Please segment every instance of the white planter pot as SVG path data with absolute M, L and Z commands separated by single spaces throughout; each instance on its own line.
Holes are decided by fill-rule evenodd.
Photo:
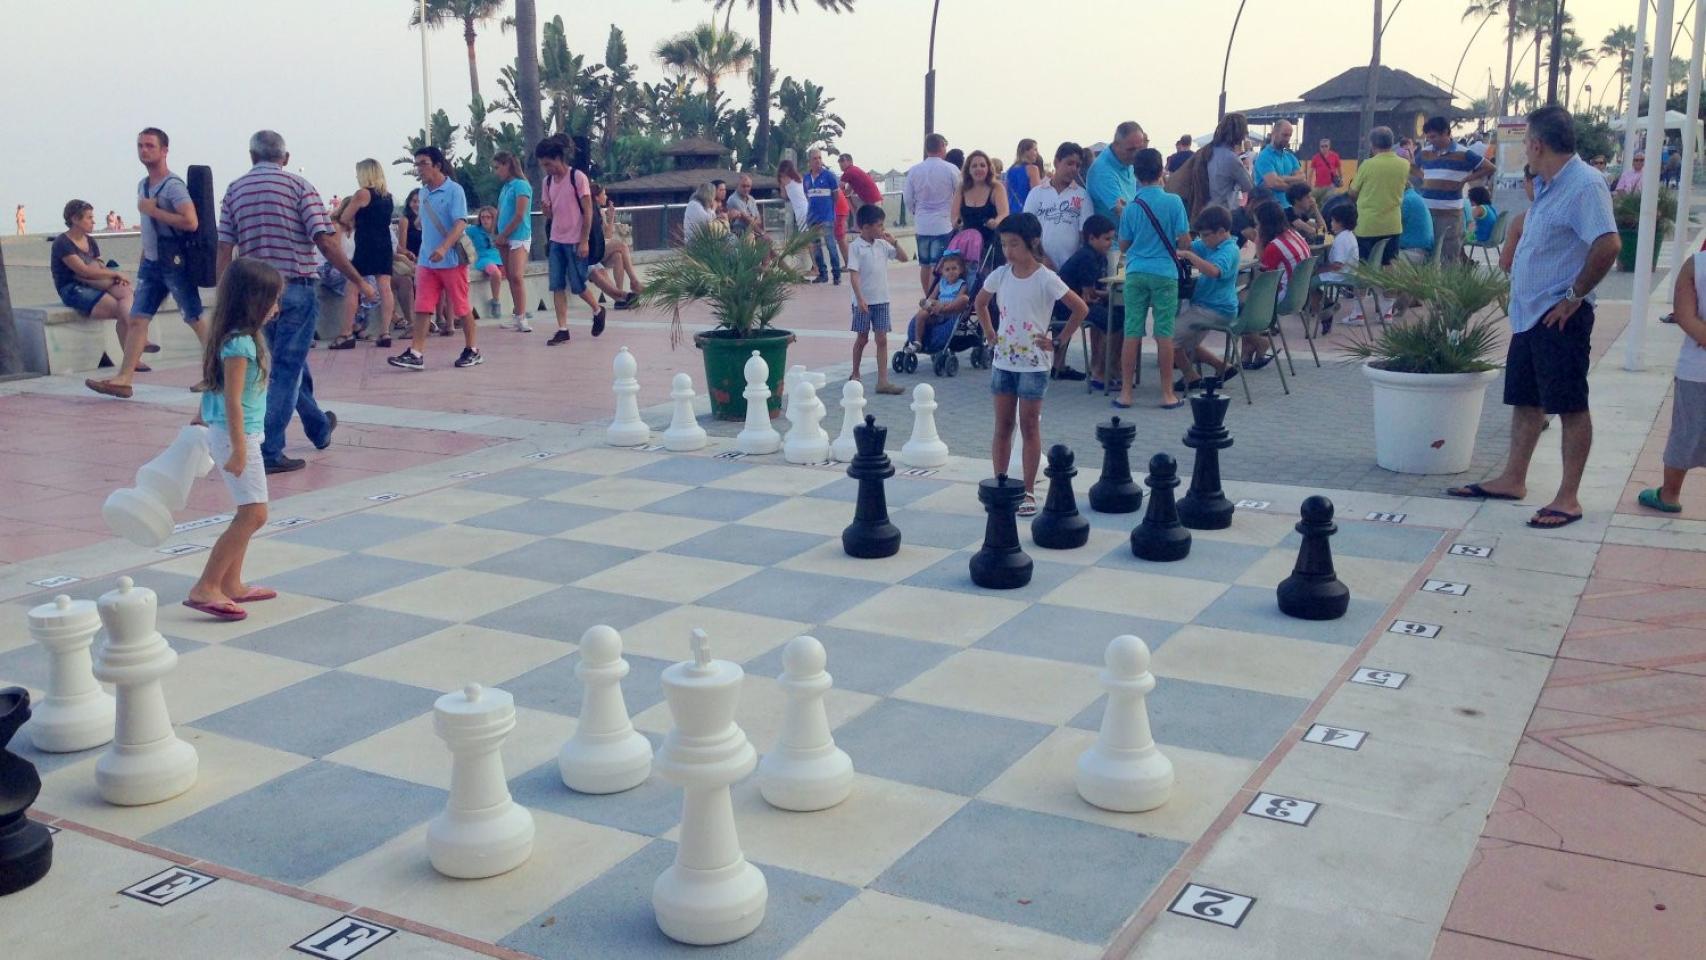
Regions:
M 1420 374 L 1386 371 L 1366 364 L 1361 368 L 1372 384 L 1377 464 L 1384 469 L 1411 474 L 1455 474 L 1469 469 L 1487 384 L 1496 378 L 1497 371 L 1455 374 Z

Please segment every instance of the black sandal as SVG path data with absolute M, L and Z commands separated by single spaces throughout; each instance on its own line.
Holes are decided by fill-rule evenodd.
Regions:
M 333 340 L 331 344 L 326 348 L 329 350 L 346 350 L 353 349 L 356 345 L 356 340 L 354 336 L 340 335 Z

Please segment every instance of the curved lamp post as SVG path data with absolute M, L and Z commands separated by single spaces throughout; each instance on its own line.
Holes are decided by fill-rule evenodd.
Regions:
M 1229 35 L 1223 65 L 1223 69 L 1218 102 L 1217 125 L 1219 120 L 1224 119 L 1226 112 L 1226 81 L 1229 68 L 1231 50 L 1244 7 L 1247 0 L 1241 0 Z
M 925 98 L 924 133 L 926 137 L 934 131 L 935 95 L 934 46 L 940 0 L 933 0 L 931 22 L 927 60 L 927 72 L 925 78 Z

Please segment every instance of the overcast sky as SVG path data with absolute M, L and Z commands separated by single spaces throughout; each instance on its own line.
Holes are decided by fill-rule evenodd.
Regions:
M 369 155 L 389 164 L 422 118 L 420 41 L 407 22 L 411 0 L 87 0 L 83 3 L 0 0 L 7 31 L 0 43 L 0 209 L 26 203 L 32 233 L 59 229 L 59 209 L 74 196 L 136 220 L 134 133 L 147 124 L 171 134 L 173 166 L 210 163 L 220 186 L 247 168 L 246 141 L 252 130 L 268 126 L 284 134 L 298 167 L 328 196 L 350 192 L 355 162 Z M 1237 0 L 1065 0 L 942 0 L 936 47 L 938 128 L 956 145 L 1010 159 L 1019 137 L 1035 137 L 1048 153 L 1060 140 L 1103 141 L 1120 120 L 1137 119 L 1163 148 L 1183 133 L 1204 134 L 1214 125 L 1222 59 Z M 870 170 L 904 166 L 918 154 L 931 0 L 857 0 L 855 14 L 830 15 L 803 0 L 800 11 L 775 18 L 775 70 L 824 85 L 848 127 L 840 146 Z M 1283 101 L 1370 57 L 1372 0 L 1248 0 L 1227 81 L 1229 109 Z M 623 29 L 643 80 L 664 75 L 649 53 L 658 40 L 710 15 L 703 0 L 538 0 L 540 21 L 563 15 L 572 51 L 599 61 L 611 22 Z M 1393 19 L 1383 45 L 1384 62 L 1442 85 L 1450 79 L 1476 24 L 1458 19 L 1466 0 L 1385 0 Z M 470 99 L 464 44 L 458 27 L 429 34 L 431 102 L 462 122 Z M 1481 32 L 1462 67 L 1458 88 L 1479 96 L 1503 66 L 1502 30 L 1496 22 Z M 1593 48 L 1616 23 L 1633 23 L 1638 0 L 1567 0 L 1578 30 Z M 498 71 L 515 58 L 515 37 L 493 23 L 477 44 L 483 89 L 491 100 Z M 1590 78 L 1595 100 L 1616 97 L 1614 66 L 1607 61 Z M 743 7 L 735 12 L 732 29 L 756 37 L 756 15 Z M 747 82 L 734 79 L 724 89 L 744 95 Z M 1531 58 L 1516 73 L 1532 80 Z

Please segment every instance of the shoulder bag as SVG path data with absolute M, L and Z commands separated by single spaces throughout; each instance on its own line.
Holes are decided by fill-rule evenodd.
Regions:
M 1152 226 L 1164 249 L 1168 250 L 1176 266 L 1178 282 L 1178 296 L 1181 302 L 1191 299 L 1194 294 L 1196 278 L 1190 264 L 1177 255 L 1174 239 L 1167 237 L 1154 213 L 1143 200 L 1134 198 L 1134 202 L 1142 209 Z
M 442 235 L 448 236 L 450 228 L 445 224 L 432 204 L 428 195 L 423 194 L 421 198 L 421 207 L 433 221 L 436 230 Z M 462 259 L 462 267 L 471 267 L 475 262 L 475 255 L 470 241 L 465 232 L 458 240 L 455 249 Z M 423 251 L 422 265 L 431 268 L 430 251 Z

